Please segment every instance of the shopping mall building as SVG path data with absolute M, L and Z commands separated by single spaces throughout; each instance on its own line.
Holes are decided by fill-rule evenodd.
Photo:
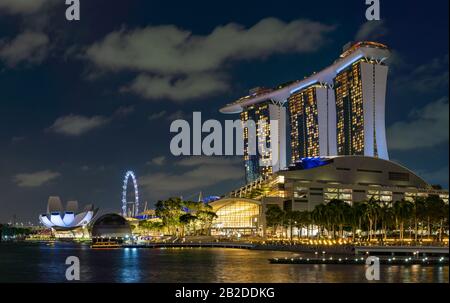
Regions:
M 340 199 L 350 204 L 372 198 L 382 202 L 389 203 L 403 199 L 411 201 L 416 197 L 426 197 L 430 195 L 437 195 L 447 203 L 449 198 L 448 191 L 435 188 L 410 170 L 394 162 L 374 157 L 360 156 L 334 156 L 336 157 L 306 158 L 289 167 L 276 173 L 269 177 L 260 179 L 228 194 L 227 196 L 210 204 L 218 216 L 214 223 L 212 233 L 226 235 L 248 234 L 261 235 L 265 234 L 265 212 L 270 205 L 276 205 L 285 210 L 312 211 L 316 205 L 328 202 L 333 199 Z

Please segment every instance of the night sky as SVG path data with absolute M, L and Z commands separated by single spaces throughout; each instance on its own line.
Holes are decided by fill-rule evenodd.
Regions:
M 193 111 L 201 111 L 203 120 L 237 118 L 218 113 L 221 106 L 247 93 L 250 88 L 257 86 L 271 87 L 281 83 L 302 78 L 331 64 L 341 53 L 343 45 L 352 40 L 375 40 L 386 44 L 392 49 L 386 101 L 386 122 L 390 158 L 408 167 L 430 182 L 448 188 L 449 165 L 448 40 L 448 1 L 381 1 L 381 22 L 365 20 L 365 0 L 339 1 L 179 1 L 131 0 L 125 1 L 81 0 L 81 21 L 66 22 L 64 0 L 0 0 L 0 222 L 9 222 L 15 214 L 18 221 L 37 223 L 38 214 L 45 212 L 48 196 L 59 195 L 63 201 L 78 200 L 81 204 L 94 203 L 103 212 L 120 211 L 122 179 L 127 170 L 134 170 L 141 185 L 141 201 L 148 201 L 149 206 L 159 199 L 177 195 L 192 199 L 201 190 L 204 195 L 222 195 L 243 184 L 244 168 L 240 157 L 172 157 L 170 151 L 170 122 L 178 118 L 190 119 Z

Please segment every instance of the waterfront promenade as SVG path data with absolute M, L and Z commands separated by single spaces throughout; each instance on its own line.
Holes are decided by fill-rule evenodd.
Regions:
M 363 254 L 366 255 L 389 255 L 434 256 L 442 256 L 449 257 L 449 247 L 419 246 L 357 246 L 349 244 L 345 245 L 317 245 L 295 244 L 291 245 L 281 244 L 264 244 L 256 243 L 234 242 L 184 242 L 182 243 L 156 243 L 136 244 L 124 245 L 125 248 L 231 248 L 257 250 L 280 251 L 298 253 L 307 253 L 314 254 L 318 256 L 322 256 L 326 254 L 331 255 L 345 255 L 350 256 Z

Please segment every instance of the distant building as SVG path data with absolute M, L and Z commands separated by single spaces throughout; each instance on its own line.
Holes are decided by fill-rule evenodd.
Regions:
M 94 244 L 100 242 L 111 242 L 123 243 L 124 241 L 132 236 L 131 229 L 129 222 L 123 217 L 117 214 L 105 214 L 98 218 L 94 223 L 92 227 L 92 240 Z

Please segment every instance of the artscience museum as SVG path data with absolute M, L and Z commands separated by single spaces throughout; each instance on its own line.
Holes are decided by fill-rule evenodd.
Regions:
M 78 201 L 68 201 L 64 210 L 60 197 L 50 197 L 48 201 L 47 209 L 47 213 L 39 215 L 40 222 L 45 226 L 53 229 L 57 231 L 66 231 L 75 229 L 80 227 L 84 227 L 90 223 L 99 209 L 94 209 L 94 207 L 92 204 L 86 205 L 83 210 L 79 211 L 78 208 Z

